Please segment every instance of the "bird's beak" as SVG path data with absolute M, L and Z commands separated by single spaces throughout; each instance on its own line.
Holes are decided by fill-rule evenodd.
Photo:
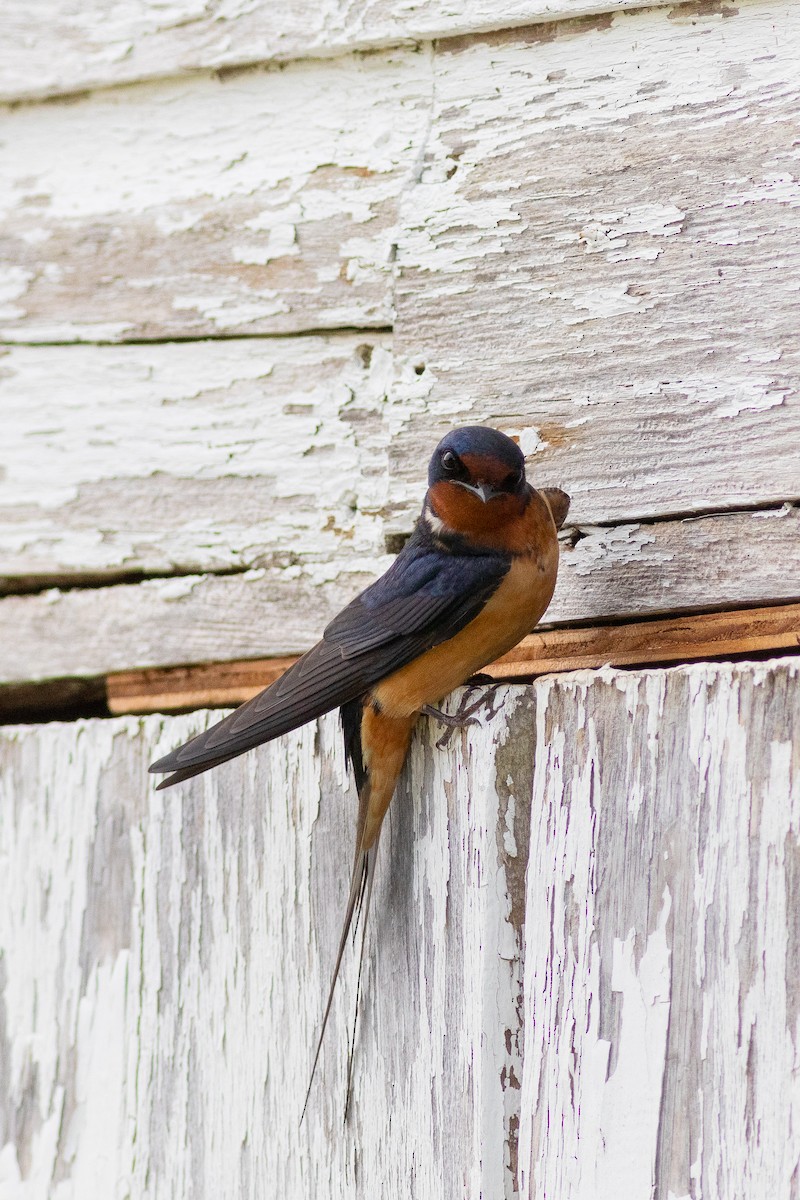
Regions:
M 500 494 L 496 489 L 492 488 L 489 484 L 482 482 L 476 485 L 472 485 L 462 481 L 454 480 L 455 483 L 478 496 L 484 504 L 494 497 Z

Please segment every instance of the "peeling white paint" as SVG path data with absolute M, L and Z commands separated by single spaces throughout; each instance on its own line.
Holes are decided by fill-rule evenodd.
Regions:
M 519 1114 L 520 1045 L 521 930 L 509 926 L 509 890 L 497 837 L 510 820 L 497 793 L 496 771 L 507 777 L 516 739 L 531 732 L 528 689 L 504 688 L 499 716 L 483 727 L 470 727 L 446 753 L 433 748 L 441 729 L 424 721 L 413 746 L 408 775 L 390 811 L 379 860 L 356 1049 L 351 1123 L 342 1129 L 341 1110 L 355 980 L 355 956 L 348 953 L 306 1122 L 299 1126 L 313 1040 L 319 1025 L 346 892 L 355 816 L 336 714 L 173 794 L 156 793 L 145 771 L 149 760 L 218 715 L 117 720 L 4 731 L 0 739 L 0 859 L 10 864 L 0 922 L 3 962 L 0 1043 L 5 1070 L 0 1116 L 15 1120 L 29 1079 L 40 1081 L 29 1100 L 30 1122 L 0 1159 L 4 1200 L 140 1195 L 246 1200 L 275 1195 L 352 1197 L 354 1182 L 381 1196 L 407 1196 L 409 1177 L 420 1200 L 513 1195 L 506 1154 Z
M 14 273 L 0 289 L 15 301 L 0 313 L 4 340 L 34 341 L 59 328 L 74 338 L 204 336 L 218 332 L 292 332 L 329 327 L 386 325 L 392 320 L 390 258 L 399 201 L 426 134 L 431 92 L 431 56 L 391 50 L 382 54 L 294 64 L 279 71 L 250 71 L 232 80 L 201 76 L 94 93 L 67 105 L 24 105 L 5 114 L 6 137 L 0 147 L 0 216 Z M 19 168 L 18 146 L 25 145 L 25 170 Z
M 654 546 L 656 542 L 656 535 L 652 527 L 637 525 L 622 525 L 611 528 L 594 529 L 582 527 L 581 531 L 584 535 L 574 549 L 571 564 L 572 571 L 578 575 L 590 575 L 601 562 L 607 567 L 613 564 L 619 566 L 637 560 L 645 547 Z
M 4 472 L 0 484 L 0 570 L 14 574 L 127 567 L 151 570 L 246 566 L 275 553 L 320 563 L 321 579 L 342 571 L 342 554 L 349 560 L 383 556 L 380 513 L 387 496 L 385 398 L 393 381 L 389 337 L 364 334 L 347 338 L 226 342 L 127 348 L 76 347 L 47 351 L 19 347 L 3 356 L 0 382 L 5 428 Z
M 567 323 L 605 318 L 628 313 L 645 311 L 647 306 L 634 296 L 629 295 L 627 287 L 620 285 L 616 287 L 599 287 L 578 289 L 572 292 L 560 293 L 558 298 L 567 300 L 575 309 L 586 311 L 586 316 L 569 318 Z
M 392 562 L 380 545 L 366 554 L 350 553 L 345 542 L 341 550 L 292 565 L 279 555 L 259 570 L 232 575 L 201 575 L 187 583 L 188 593 L 175 600 L 173 580 L 158 579 L 132 584 L 5 597 L 0 605 L 0 681 L 19 681 L 75 675 L 96 675 L 138 667 L 299 653 L 312 646 L 329 620 Z M 603 553 L 603 538 L 613 531 L 594 531 L 573 549 L 563 543 L 556 591 L 546 621 L 556 623 L 652 616 L 675 610 L 706 607 L 711 596 L 719 605 L 734 607 L 795 600 L 800 561 L 797 507 L 785 511 L 716 516 L 682 521 L 666 521 L 647 527 L 654 540 L 637 540 L 637 535 Z M 588 561 L 580 549 L 587 542 Z
M 112 10 L 100 0 L 85 0 L 79 6 L 66 0 L 50 0 L 38 10 L 37 37 L 30 37 L 30 11 L 24 0 L 9 0 L 4 13 L 7 35 L 0 47 L 0 99 L 18 99 L 194 71 L 200 68 L 232 67 L 261 61 L 316 57 L 418 40 L 455 36 L 606 12 L 621 7 L 617 0 L 503 0 L 502 5 L 484 0 L 310 0 L 277 0 L 264 8 L 246 0 L 220 0 L 212 6 L 185 0 L 167 5 L 149 0 L 115 4 Z M 646 7 L 646 0 L 625 0 L 624 8 Z
M 678 8 L 619 14 L 602 21 L 440 45 L 434 56 L 434 113 L 423 175 L 403 199 L 398 244 L 396 350 L 423 358 L 436 377 L 425 414 L 440 413 L 442 430 L 462 419 L 496 420 L 516 431 L 535 430 L 526 443 L 543 483 L 561 486 L 573 495 L 572 521 L 592 523 L 711 508 L 740 508 L 794 494 L 800 473 L 797 359 L 793 335 L 799 271 L 793 201 L 800 172 L 793 132 L 798 100 L 796 64 L 800 50 L 800 10 L 788 2 L 772 8 L 749 0 L 720 12 Z M 411 422 L 394 455 L 405 483 L 422 427 Z M 587 425 L 571 426 L 574 407 L 585 400 Z M 467 287 L 467 268 L 478 272 L 479 286 Z
M 797 1120 L 800 1080 L 794 970 L 798 933 L 788 913 L 796 901 L 800 824 L 798 665 L 792 658 L 767 664 L 695 665 L 670 670 L 585 672 L 542 680 L 535 685 L 537 728 L 526 919 L 526 1017 L 520 1149 L 524 1200 L 641 1200 L 641 1196 L 766 1195 L 791 1200 L 800 1145 Z
M 636 953 L 637 933 L 632 929 L 624 941 L 615 938 L 611 974 L 611 989 L 620 996 L 621 1016 L 615 1068 L 603 1087 L 594 1194 L 597 1200 L 632 1200 L 652 1193 L 656 1169 L 655 1151 L 659 1130 L 661 1083 L 664 1070 L 670 1009 L 670 950 L 665 931 L 671 904 L 669 889 L 665 888 L 656 930 L 647 937 L 644 953 Z

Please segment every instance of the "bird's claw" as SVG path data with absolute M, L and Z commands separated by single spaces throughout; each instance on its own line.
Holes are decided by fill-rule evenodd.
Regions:
M 482 707 L 488 707 L 488 718 L 491 719 L 498 712 L 491 703 L 499 686 L 490 676 L 474 676 L 467 682 L 466 691 L 455 713 L 449 714 L 431 705 L 426 705 L 420 710 L 426 715 L 435 719 L 446 726 L 445 731 L 435 744 L 439 750 L 448 744 L 455 730 L 482 723 L 473 714 Z M 478 686 L 482 686 L 485 680 L 492 680 L 489 688 L 479 696 L 477 700 L 468 703 L 470 693 Z
M 481 702 L 463 711 L 459 711 L 454 714 L 449 714 L 430 705 L 423 706 L 420 712 L 435 719 L 452 730 L 462 728 L 480 723 L 478 719 L 469 715 Z

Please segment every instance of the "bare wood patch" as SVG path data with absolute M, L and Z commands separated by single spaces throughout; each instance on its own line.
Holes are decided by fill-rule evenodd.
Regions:
M 297 655 L 263 659 L 111 673 L 105 680 L 108 708 L 115 715 L 169 712 L 202 708 L 234 706 L 243 703 L 274 682 L 292 665 L 299 660 Z
M 514 649 L 485 670 L 499 679 L 525 678 L 580 669 L 714 658 L 800 648 L 800 604 L 699 614 L 608 626 L 553 629 L 529 635 Z
M 531 679 L 540 675 L 590 668 L 715 658 L 800 648 L 800 604 L 711 613 L 611 626 L 549 629 L 525 637 L 514 649 L 482 670 L 498 680 Z M 163 712 L 240 704 L 258 694 L 298 660 L 296 656 L 113 673 L 106 678 L 107 704 L 113 714 Z

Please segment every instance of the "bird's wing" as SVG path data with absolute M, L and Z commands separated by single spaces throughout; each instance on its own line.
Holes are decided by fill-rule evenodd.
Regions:
M 213 767 L 261 743 L 268 741 L 364 694 L 377 681 L 410 662 L 425 651 L 455 635 L 479 613 L 508 570 L 511 561 L 502 554 L 451 554 L 436 548 L 416 533 L 383 577 L 360 594 L 325 629 L 322 640 L 268 688 L 209 729 L 153 764 L 149 770 L 159 773 L 174 772 L 158 786 L 166 787 Z

